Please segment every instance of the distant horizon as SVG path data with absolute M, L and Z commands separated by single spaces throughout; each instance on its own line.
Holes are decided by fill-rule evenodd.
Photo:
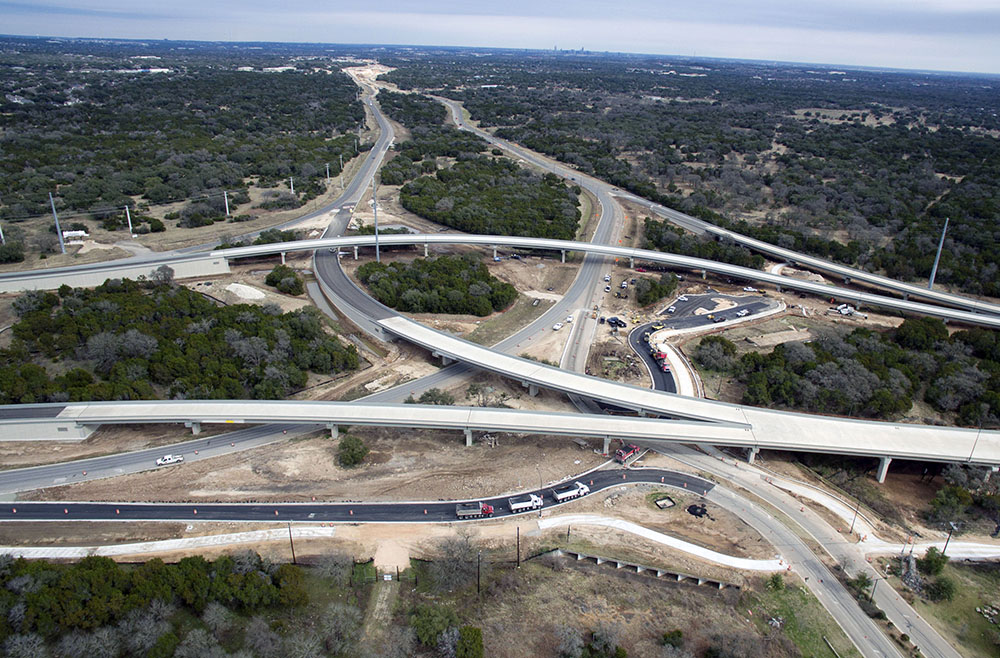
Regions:
M 340 42 L 314 41 L 237 40 L 217 39 L 116 37 L 106 36 L 95 37 L 89 36 L 39 35 L 0 33 L 0 39 L 21 39 L 106 42 L 161 44 L 170 43 L 186 43 L 240 45 L 264 45 L 321 46 L 369 49 L 387 48 L 400 49 L 437 49 L 477 51 L 497 51 L 602 56 L 621 56 L 675 58 L 692 61 L 738 62 L 777 66 L 782 65 L 807 66 L 876 72 L 968 76 L 1000 77 L 1000 72 L 945 69 L 928 69 L 822 61 L 769 59 L 763 58 L 739 57 L 613 50 L 596 50 L 584 48 L 544 48 L 497 46 L 478 46 L 443 44 Z
M 547 51 L 555 47 L 571 52 L 583 48 L 589 52 L 779 62 L 937 72 L 1000 74 L 1000 4 L 995 0 L 779 0 L 710 0 L 704 4 L 664 3 L 654 0 L 625 0 L 611 7 L 604 0 L 507 0 L 501 4 L 479 0 L 453 5 L 436 0 L 338 0 L 332 3 L 292 0 L 277 4 L 268 0 L 174 0 L 170 3 L 131 0 L 0 0 L 5 32 L 22 35 L 50 35 L 55 38 L 194 41 L 224 43 L 302 43 L 503 49 Z

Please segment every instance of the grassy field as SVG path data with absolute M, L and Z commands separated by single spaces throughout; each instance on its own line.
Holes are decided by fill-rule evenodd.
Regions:
M 1000 565 L 992 564 L 947 564 L 943 575 L 953 579 L 958 587 L 953 600 L 937 603 L 916 599 L 912 604 L 915 610 L 955 646 L 959 647 L 963 656 L 993 658 L 1000 656 L 1000 623 L 992 624 L 976 611 L 977 607 L 989 605 L 1000 608 Z
M 820 657 L 827 656 L 834 658 L 835 654 L 827 644 L 827 640 L 841 657 L 861 655 L 829 614 L 809 591 L 800 585 L 789 584 L 782 590 L 761 589 L 753 595 L 751 608 L 755 614 L 755 621 L 759 629 L 763 631 L 769 628 L 769 619 L 780 619 L 783 632 L 795 643 L 804 656 Z
M 465 338 L 475 343 L 486 346 L 491 346 L 507 337 L 536 319 L 551 307 L 553 302 L 543 299 L 538 301 L 538 305 L 533 305 L 534 299 L 522 294 L 509 309 L 484 322 Z

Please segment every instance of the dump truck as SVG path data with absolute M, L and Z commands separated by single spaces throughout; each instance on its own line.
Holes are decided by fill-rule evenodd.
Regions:
M 539 495 L 533 494 L 526 494 L 521 496 L 516 496 L 508 499 L 509 508 L 511 513 L 518 513 L 541 508 L 543 505 L 543 500 Z
M 558 502 L 563 502 L 578 497 L 583 496 L 590 493 L 590 488 L 586 485 L 578 481 L 556 487 L 551 490 L 554 498 Z
M 492 516 L 494 512 L 493 506 L 489 504 L 481 502 L 471 502 L 469 503 L 460 503 L 456 505 L 456 516 L 460 519 L 479 518 Z
M 633 444 L 629 444 L 616 451 L 615 461 L 622 464 L 626 463 L 628 459 L 640 452 L 640 447 Z

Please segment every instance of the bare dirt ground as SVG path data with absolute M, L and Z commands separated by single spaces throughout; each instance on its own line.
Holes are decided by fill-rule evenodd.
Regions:
M 44 441 L 24 441 L 0 442 L 0 469 L 21 468 L 44 464 L 62 462 L 133 451 L 192 439 L 191 431 L 180 424 L 172 425 L 105 425 L 85 440 L 80 442 Z M 200 436 L 210 436 L 229 431 L 231 427 L 206 425 Z
M 464 447 L 464 438 L 459 432 L 431 431 L 402 432 L 385 428 L 359 428 L 350 432 L 363 438 L 372 451 L 363 466 L 353 469 L 341 469 L 336 462 L 337 441 L 325 437 L 295 440 L 201 462 L 184 463 L 172 469 L 149 472 L 39 491 L 30 495 L 36 499 L 165 501 L 174 500 L 224 501 L 263 500 L 308 501 L 313 496 L 320 500 L 428 500 L 479 497 L 538 486 L 539 477 L 548 483 L 602 464 L 604 458 L 567 440 L 538 436 L 522 437 L 499 435 L 499 447 Z M 589 448 L 600 448 L 595 441 Z
M 195 537 L 273 528 L 274 524 L 226 523 L 169 523 L 147 522 L 122 523 L 104 522 L 32 523 L 0 523 L 0 545 L 11 546 L 72 546 L 105 545 L 171 539 L 183 537 Z M 58 534 L 53 533 L 54 528 L 58 528 Z

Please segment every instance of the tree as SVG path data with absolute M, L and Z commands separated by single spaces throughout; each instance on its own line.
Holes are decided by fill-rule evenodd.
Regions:
M 445 606 L 425 603 L 421 603 L 416 606 L 410 616 L 410 625 L 413 629 L 419 642 L 426 647 L 436 647 L 439 635 L 451 627 L 457 627 L 459 622 L 458 618 L 454 611 Z
M 431 564 L 429 569 L 434 587 L 439 591 L 454 591 L 470 585 L 476 578 L 477 572 L 486 569 L 488 565 L 487 560 L 482 560 L 478 551 L 467 536 L 453 536 L 445 539 L 439 544 L 438 557 Z
M 785 585 L 782 575 L 779 573 L 775 573 L 769 578 L 767 583 L 767 587 L 773 591 L 780 591 L 784 589 Z
M 663 634 L 659 643 L 663 646 L 667 646 L 677 648 L 681 647 L 683 643 L 683 633 L 681 629 L 675 629 L 664 633 Z M 782 581 L 782 589 L 784 585 Z
M 334 602 L 327 607 L 320 621 L 320 630 L 324 645 L 327 651 L 334 654 L 341 654 L 346 653 L 354 647 L 361 626 L 362 618 L 361 612 L 357 607 L 344 603 Z
M 162 265 L 151 272 L 149 279 L 152 283 L 159 285 L 168 285 L 173 282 L 175 273 L 173 269 L 166 265 Z M 163 224 L 156 220 L 161 228 Z
M 927 591 L 929 598 L 933 601 L 937 602 L 945 600 L 952 601 L 957 591 L 957 587 L 955 583 L 952 579 L 945 576 L 940 576 L 927 586 Z
M 941 574 L 949 559 L 948 557 L 935 547 L 929 547 L 923 558 L 918 558 L 917 563 L 918 569 L 923 573 L 927 575 L 937 576 Z
M 566 625 L 560 625 L 556 627 L 555 633 L 557 641 L 557 654 L 559 658 L 580 658 L 582 657 L 585 644 L 583 636 L 579 629 Z
M 418 399 L 414 399 L 411 394 L 405 401 L 406 403 L 413 404 L 417 403 L 435 405 L 455 405 L 455 400 L 454 396 L 447 392 L 437 388 L 432 388 L 422 393 Z
M 346 467 L 353 467 L 363 462 L 369 451 L 369 449 L 360 438 L 352 435 L 345 435 L 340 440 L 338 447 L 338 460 L 341 466 Z
M 483 658 L 484 652 L 482 633 L 481 628 L 470 626 L 464 626 L 459 629 L 459 636 L 456 653 L 456 658 Z
M 259 658 L 278 658 L 281 654 L 282 646 L 281 637 L 272 630 L 268 622 L 260 616 L 253 616 L 245 628 L 244 637 L 244 644 Z

